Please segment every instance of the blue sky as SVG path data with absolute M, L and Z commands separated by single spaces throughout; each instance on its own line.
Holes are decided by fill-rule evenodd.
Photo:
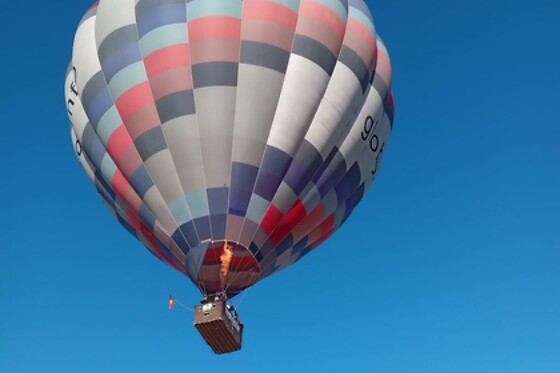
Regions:
M 73 155 L 63 97 L 63 82 L 76 24 L 90 4 L 83 0 L 54 2 L 9 2 L 3 7 L 1 68 L 3 127 L 1 142 L 3 212 L 0 216 L 3 236 L 0 252 L 0 372 L 108 372 L 203 371 L 226 368 L 233 372 L 331 372 L 552 373 L 560 371 L 560 174 L 559 129 L 560 4 L 551 0 L 509 0 L 459 2 L 395 0 L 370 2 L 378 30 L 391 53 L 397 118 L 378 181 L 347 223 L 331 240 L 293 267 L 253 287 L 238 308 L 247 328 L 243 352 L 215 357 L 192 327 L 192 314 L 180 307 L 169 313 L 166 300 L 170 293 L 190 307 L 201 298 L 189 281 L 157 261 L 108 215 Z

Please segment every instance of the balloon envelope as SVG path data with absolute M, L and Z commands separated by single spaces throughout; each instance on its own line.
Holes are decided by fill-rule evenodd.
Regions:
M 65 91 L 73 144 L 80 162 L 105 204 L 119 222 L 157 257 L 190 278 L 204 295 L 223 291 L 232 296 L 260 280 L 291 265 L 321 244 L 344 223 L 376 177 L 393 121 L 390 62 L 384 46 L 377 37 L 370 12 L 362 0 L 104 0 L 87 11 L 76 32 L 72 61 L 67 71 Z

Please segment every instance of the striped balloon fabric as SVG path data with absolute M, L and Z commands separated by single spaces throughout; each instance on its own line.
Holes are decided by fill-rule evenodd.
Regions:
M 392 126 L 393 114 L 390 61 L 385 47 L 376 35 L 370 11 L 362 0 L 103 0 L 87 11 L 78 28 L 65 86 L 67 108 L 71 123 L 71 136 L 79 161 L 104 202 L 118 221 L 158 258 L 190 278 L 204 295 L 224 292 L 231 297 L 260 280 L 291 265 L 328 239 L 344 223 L 371 185 L 378 170 Z

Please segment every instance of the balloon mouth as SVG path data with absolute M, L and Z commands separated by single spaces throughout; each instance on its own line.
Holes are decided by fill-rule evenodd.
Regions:
M 221 293 L 225 293 L 229 299 L 230 298 L 256 283 L 260 278 L 261 271 L 260 266 L 254 255 L 247 247 L 242 244 L 235 242 L 223 240 L 219 240 L 211 243 L 206 251 L 202 265 L 200 269 L 198 286 L 201 292 L 204 296 Z

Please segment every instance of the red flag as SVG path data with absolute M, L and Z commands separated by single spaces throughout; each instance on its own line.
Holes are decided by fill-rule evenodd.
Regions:
M 174 306 L 175 302 L 174 298 L 173 296 L 169 296 L 169 310 L 172 310 Z

